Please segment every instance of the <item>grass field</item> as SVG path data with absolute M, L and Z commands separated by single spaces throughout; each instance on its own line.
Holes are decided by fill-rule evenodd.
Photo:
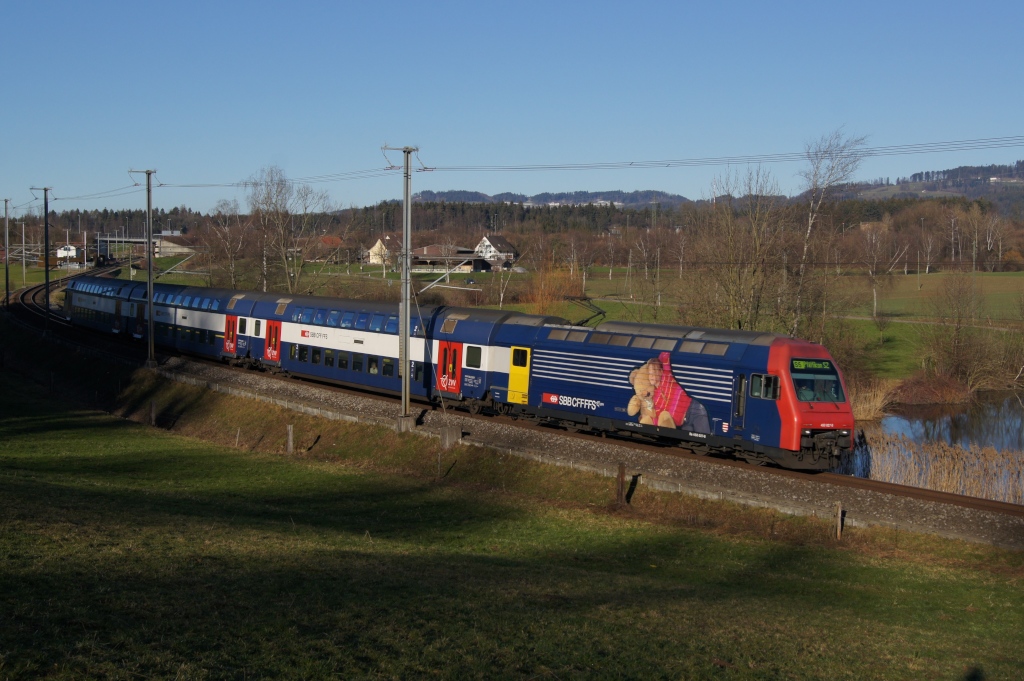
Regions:
M 0 372 L 0 661 L 0 678 L 326 678 L 925 678 L 1015 678 L 1024 673 L 1024 556 L 890 531 L 850 530 L 840 546 L 828 537 L 827 523 L 640 490 L 631 513 L 613 511 L 610 481 L 465 448 L 442 453 L 445 477 L 436 479 L 437 445 L 381 429 L 320 421 L 178 385 L 165 386 L 143 372 L 118 397 L 120 413 L 148 413 L 149 400 L 157 400 L 161 421 L 177 430 L 229 444 L 240 438 L 239 449 L 175 435 L 49 399 L 29 380 Z M 301 456 L 281 456 L 285 423 L 295 423 Z

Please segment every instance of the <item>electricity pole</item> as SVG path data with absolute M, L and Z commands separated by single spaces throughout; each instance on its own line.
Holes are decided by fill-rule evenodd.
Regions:
M 128 172 L 142 172 L 146 173 L 147 191 L 146 236 L 147 282 L 147 315 L 148 319 L 147 332 L 148 357 L 146 363 L 146 368 L 155 368 L 157 364 L 155 357 L 153 286 L 153 240 L 152 217 L 152 176 L 157 170 L 131 171 Z
M 410 379 L 411 289 L 410 267 L 411 261 L 411 155 L 418 151 L 418 147 L 409 147 L 397 148 L 385 147 L 385 149 L 401 150 L 404 155 L 403 231 L 403 240 L 401 253 L 402 267 L 402 291 L 401 296 L 399 370 L 402 381 L 400 422 L 412 428 L 406 419 L 411 420 L 410 409 Z
M 10 288 L 9 265 L 9 207 L 10 199 L 4 199 L 5 207 L 5 238 L 4 242 L 5 248 L 4 256 L 5 276 L 5 301 L 4 303 L 5 309 L 9 307 L 9 292 Z
M 43 261 L 45 289 L 45 330 L 49 331 L 50 301 L 49 253 L 50 244 L 49 237 L 48 193 L 53 187 L 45 187 L 41 188 L 30 188 L 34 190 L 42 190 L 44 193 L 44 238 Z

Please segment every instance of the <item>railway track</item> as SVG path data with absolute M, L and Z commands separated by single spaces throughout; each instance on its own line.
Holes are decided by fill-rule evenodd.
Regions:
M 874 493 L 1024 519 L 1024 506 L 831 473 L 818 473 L 788 470 L 765 466 L 753 466 L 745 462 L 694 453 L 677 445 L 671 446 L 632 438 L 625 434 L 621 437 L 597 435 L 560 429 L 498 415 L 473 414 L 458 410 L 459 417 L 483 423 L 490 422 L 535 433 L 542 437 L 556 433 L 561 436 L 592 442 L 597 440 L 633 451 L 674 457 L 719 467 L 723 472 L 733 470 L 739 473 L 755 473 L 768 479 L 787 480 L 830 485 L 837 488 Z M 60 328 L 62 337 L 80 339 L 89 338 L 90 342 L 82 344 L 102 354 L 123 356 L 130 347 L 134 352 L 128 352 L 141 363 L 145 357 L 136 345 L 72 327 L 56 312 L 49 315 L 51 329 Z M 45 306 L 41 301 L 45 288 L 41 285 L 22 290 L 17 296 L 23 318 L 41 327 L 46 316 Z M 397 404 L 397 398 L 334 384 L 303 380 L 304 384 L 349 396 Z M 208 359 L 189 356 L 189 361 L 198 362 L 232 372 L 243 373 L 249 377 L 258 376 L 260 381 L 277 381 L 295 385 L 295 379 L 287 376 L 260 373 Z M 417 404 L 424 409 L 436 411 L 441 407 L 424 401 Z M 51 291 L 66 284 L 64 279 L 51 283 Z M 162 359 L 173 356 L 162 350 Z M 92 270 L 91 275 L 102 271 Z

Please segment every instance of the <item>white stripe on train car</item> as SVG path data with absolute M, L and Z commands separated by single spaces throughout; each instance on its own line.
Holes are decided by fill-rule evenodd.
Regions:
M 673 373 L 686 392 L 699 399 L 703 400 L 727 403 L 732 404 L 732 389 L 734 378 L 734 372 L 730 369 L 721 369 L 684 364 L 672 364 Z
M 395 335 L 366 331 L 306 325 L 300 323 L 282 322 L 281 341 L 292 344 L 355 352 L 397 358 L 399 354 L 399 337 Z M 410 360 L 422 362 L 424 341 L 422 338 L 410 338 Z
M 617 389 L 630 389 L 629 374 L 640 365 L 636 360 L 587 355 L 568 352 L 545 350 L 538 350 L 534 352 L 533 365 L 533 373 L 536 377 Z

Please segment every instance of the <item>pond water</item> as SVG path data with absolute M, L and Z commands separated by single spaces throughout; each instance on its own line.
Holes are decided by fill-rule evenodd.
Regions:
M 917 443 L 942 442 L 964 446 L 992 447 L 999 451 L 1024 451 L 1024 396 L 1006 392 L 980 393 L 975 401 L 961 405 L 900 406 L 890 415 L 882 418 L 881 425 L 885 433 L 902 435 Z

